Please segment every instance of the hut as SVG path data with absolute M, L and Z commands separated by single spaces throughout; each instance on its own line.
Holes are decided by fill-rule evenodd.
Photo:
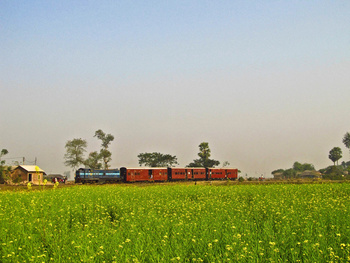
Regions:
M 283 176 L 283 172 L 275 172 L 277 173 L 273 173 L 274 179 L 277 180 L 281 180 L 286 178 Z
M 305 179 L 316 179 L 321 178 L 321 173 L 317 171 L 314 171 L 307 170 L 303 171 L 303 172 L 299 174 L 299 177 Z
M 16 183 L 25 182 L 30 182 L 34 184 L 38 184 L 43 182 L 44 175 L 46 175 L 46 173 L 42 169 L 35 165 L 20 165 L 13 169 L 11 173 L 11 177 L 12 181 Z

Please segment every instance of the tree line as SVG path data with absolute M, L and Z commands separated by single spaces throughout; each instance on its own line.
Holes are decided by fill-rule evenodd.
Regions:
M 94 138 L 95 136 L 102 142 L 100 151 L 90 152 L 87 158 L 83 158 L 87 147 L 87 141 L 80 138 L 67 141 L 65 145 L 66 151 L 64 158 L 65 159 L 64 164 L 72 168 L 75 170 L 82 165 L 91 169 L 102 169 L 100 168 L 108 169 L 110 161 L 112 160 L 111 155 L 112 155 L 108 148 L 110 143 L 114 140 L 114 136 L 110 134 L 106 134 L 101 129 L 95 132 Z M 147 153 L 140 153 L 137 157 L 140 166 L 155 167 L 172 167 L 179 164 L 175 155 L 165 154 L 154 152 L 150 153 L 146 152 Z M 199 146 L 199 152 L 198 154 L 199 158 L 188 164 L 187 167 L 214 167 L 220 165 L 219 161 L 210 158 L 211 152 L 208 142 L 202 142 Z M 228 166 L 229 164 L 226 160 L 223 165 Z
M 343 161 L 339 166 L 339 161 L 342 157 L 342 151 L 340 147 L 333 147 L 329 152 L 328 157 L 333 163 L 333 165 L 327 167 L 319 170 L 319 171 L 323 176 L 324 179 L 338 180 L 343 179 L 350 179 L 350 161 L 346 162 Z M 271 172 L 274 175 L 278 174 L 278 173 L 282 175 L 282 177 L 287 179 L 292 178 L 296 178 L 301 173 L 307 170 L 310 171 L 315 171 L 314 165 L 306 163 L 302 164 L 298 162 L 293 163 L 293 167 L 285 170 L 283 169 L 278 169 Z M 346 148 L 350 149 L 350 134 L 348 131 L 343 137 L 342 141 Z

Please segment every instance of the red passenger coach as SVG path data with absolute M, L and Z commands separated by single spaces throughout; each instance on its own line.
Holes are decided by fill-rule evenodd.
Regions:
M 121 167 L 120 170 L 120 175 L 124 182 L 141 182 L 152 181 L 150 182 L 158 181 L 197 180 L 220 180 L 229 179 L 233 180 L 237 179 L 238 173 L 238 169 L 228 168 L 178 168 L 174 167 L 164 168 L 141 167 L 135 168 L 131 168 Z
M 121 175 L 125 182 L 132 182 L 153 181 L 168 181 L 167 168 L 141 168 L 143 167 L 135 168 L 131 168 L 121 167 L 120 170 Z
M 152 168 L 153 178 L 154 181 L 167 181 L 168 179 L 168 177 L 167 168 Z
M 229 168 L 207 168 L 208 178 L 208 180 L 216 180 L 229 179 L 233 180 L 237 179 L 238 171 L 237 169 Z
M 192 178 L 190 179 L 195 180 L 207 180 L 207 178 L 206 169 L 204 168 L 191 168 Z
M 206 169 L 204 168 L 168 168 L 168 172 L 169 180 L 206 180 Z
M 168 173 L 170 181 L 171 180 L 187 180 L 187 176 L 186 169 L 184 168 L 168 168 Z
M 232 180 L 236 180 L 238 177 L 238 169 L 234 169 L 232 168 L 230 169 L 226 169 L 227 177 L 228 179 Z

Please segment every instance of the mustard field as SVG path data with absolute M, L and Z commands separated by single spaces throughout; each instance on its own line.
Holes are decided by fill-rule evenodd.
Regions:
M 153 185 L 84 185 L 65 188 L 0 192 L 0 262 L 238 262 L 350 262 L 350 183 L 337 184 L 259 185 L 213 185 L 175 184 Z

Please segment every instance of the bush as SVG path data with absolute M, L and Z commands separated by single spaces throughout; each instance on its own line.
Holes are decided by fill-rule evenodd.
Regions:
M 336 180 L 342 180 L 343 178 L 343 173 L 341 169 L 339 167 L 335 166 L 329 166 L 326 170 L 323 177 L 325 178 L 323 179 Z

